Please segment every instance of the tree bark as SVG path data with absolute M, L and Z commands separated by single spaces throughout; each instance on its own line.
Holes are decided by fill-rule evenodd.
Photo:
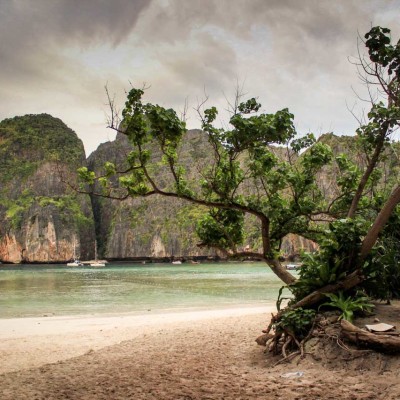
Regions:
M 269 265 L 271 269 L 286 285 L 290 285 L 296 281 L 296 279 L 279 261 L 275 259 L 267 259 L 266 261 L 268 265 Z
M 377 335 L 373 333 L 363 330 L 355 326 L 348 321 L 342 319 L 341 323 L 342 335 L 351 342 L 356 344 L 357 346 L 361 345 L 361 346 L 370 348 L 374 348 L 381 351 L 393 353 L 396 352 L 400 352 L 400 337 L 396 337 L 392 335 Z
M 292 310 L 300 307 L 304 307 L 308 308 L 317 304 L 326 298 L 325 293 L 333 293 L 339 290 L 348 290 L 356 286 L 364 280 L 361 270 L 358 269 L 347 276 L 343 281 L 328 285 L 317 290 L 308 295 L 296 303 L 292 305 L 287 307 L 279 312 L 273 317 L 273 321 L 277 321 L 285 311 Z
M 271 250 L 270 233 L 269 231 L 270 227 L 270 223 L 268 218 L 264 215 L 259 215 L 258 217 L 261 222 L 261 232 L 263 247 L 263 254 L 265 259 L 267 263 L 270 267 L 273 272 L 287 285 L 294 283 L 296 279 L 277 259 L 271 257 Z
M 361 247 L 359 260 L 358 262 L 359 266 L 369 253 L 376 242 L 379 234 L 387 222 L 390 216 L 394 209 L 400 201 L 400 186 L 398 186 L 392 193 L 379 213 L 364 239 Z
M 386 135 L 386 129 L 381 135 L 380 139 L 376 147 L 373 155 L 360 181 L 355 194 L 352 201 L 350 208 L 347 215 L 348 218 L 354 218 L 358 205 L 367 182 L 377 163 L 380 155 L 383 148 L 385 135 Z

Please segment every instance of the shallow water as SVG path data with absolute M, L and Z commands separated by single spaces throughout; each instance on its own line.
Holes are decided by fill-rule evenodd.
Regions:
M 70 315 L 157 311 L 191 309 L 200 309 L 270 304 L 275 302 L 281 282 L 264 263 L 242 263 L 184 264 L 180 265 L 164 264 L 150 264 L 142 265 L 126 263 L 122 264 L 109 264 L 104 268 L 77 267 L 73 268 L 60 265 L 36 265 L 4 266 L 0 267 L 0 318 L 29 317 L 48 315 Z

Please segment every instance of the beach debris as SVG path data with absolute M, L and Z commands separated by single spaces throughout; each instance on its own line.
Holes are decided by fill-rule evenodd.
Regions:
M 291 372 L 285 373 L 280 376 L 283 378 L 298 378 L 303 376 L 304 374 L 305 373 L 301 371 L 297 371 L 295 372 Z
M 273 334 L 265 333 L 264 334 L 260 336 L 255 340 L 258 345 L 262 346 L 266 346 L 267 343 L 269 339 L 273 338 L 274 336 Z
M 376 323 L 378 324 L 369 325 L 365 325 L 365 328 L 370 332 L 385 332 L 390 331 L 396 328 L 395 326 L 389 324 L 383 323 Z
M 341 324 L 342 336 L 351 342 L 359 346 L 367 347 L 376 349 L 380 351 L 395 353 L 400 353 L 400 337 L 398 337 L 398 333 L 392 332 L 369 332 L 356 326 L 345 320 L 341 320 Z M 394 327 L 392 325 L 392 330 Z

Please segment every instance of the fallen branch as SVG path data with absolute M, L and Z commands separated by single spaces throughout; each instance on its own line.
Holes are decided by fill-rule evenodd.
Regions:
M 391 335 L 377 335 L 373 333 L 363 330 L 357 327 L 346 320 L 342 320 L 341 323 L 342 332 L 342 336 L 351 342 L 359 346 L 373 348 L 380 351 L 393 353 L 400 352 L 400 337 Z

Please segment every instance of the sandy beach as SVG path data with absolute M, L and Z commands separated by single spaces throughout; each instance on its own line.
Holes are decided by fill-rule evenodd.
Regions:
M 361 364 L 355 368 L 332 369 L 310 357 L 300 363 L 296 362 L 272 367 L 273 362 L 254 341 L 268 322 L 272 307 L 247 307 L 247 308 L 140 315 L 57 317 L 49 317 L 0 320 L 0 399 L 7 399 L 298 399 L 400 399 L 400 385 L 398 369 L 384 368 L 377 370 Z M 286 377 L 287 372 L 299 372 L 295 377 Z
M 92 316 L 73 316 L 0 319 L 0 374 L 27 369 L 72 358 L 129 340 L 150 335 L 160 335 L 167 331 L 175 330 L 184 327 L 190 328 L 194 323 L 201 327 L 211 327 L 217 320 L 229 318 L 240 318 L 252 316 L 267 316 L 276 309 L 272 306 L 254 307 L 199 311 L 188 311 L 139 314 L 132 314 Z

